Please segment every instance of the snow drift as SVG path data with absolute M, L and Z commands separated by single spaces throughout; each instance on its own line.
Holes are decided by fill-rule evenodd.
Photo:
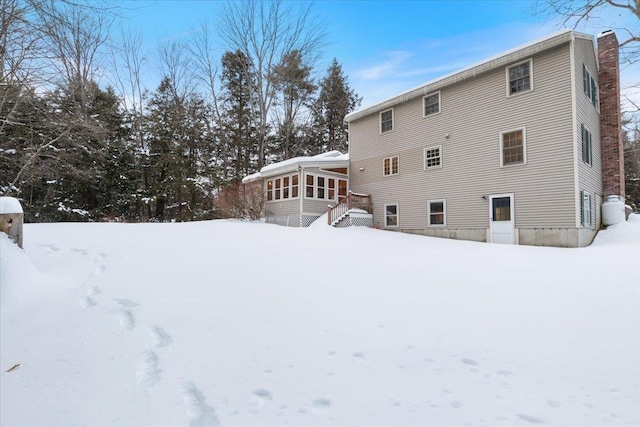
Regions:
M 177 224 L 26 224 L 24 252 L 0 235 L 0 326 L 0 424 L 4 426 L 68 425 L 157 426 L 386 426 L 512 426 L 538 424 L 562 426 L 640 425 L 637 403 L 640 399 L 640 284 L 636 267 L 640 245 L 640 222 L 635 218 L 600 233 L 591 248 L 565 249 L 494 245 L 429 238 L 362 228 L 340 229 L 325 227 L 295 229 L 263 224 L 223 221 Z

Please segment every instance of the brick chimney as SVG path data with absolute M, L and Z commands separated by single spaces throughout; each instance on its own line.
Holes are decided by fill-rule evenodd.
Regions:
M 620 94 L 619 59 L 619 46 L 617 38 L 613 31 L 609 30 L 600 34 L 597 39 L 599 68 L 600 130 L 603 176 L 603 188 L 604 196 L 612 195 L 625 196 L 624 160 L 622 134 Z

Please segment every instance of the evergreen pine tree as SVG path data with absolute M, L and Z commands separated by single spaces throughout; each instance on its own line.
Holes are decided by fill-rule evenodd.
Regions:
M 222 89 L 221 102 L 222 100 L 221 127 L 222 140 L 220 146 L 220 155 L 226 165 L 222 178 L 223 182 L 231 184 L 240 182 L 243 177 L 254 171 L 258 162 L 259 150 L 257 136 L 253 125 L 255 121 L 253 116 L 255 100 L 251 91 L 249 81 L 254 77 L 246 72 L 252 68 L 247 64 L 250 60 L 239 50 L 235 52 L 226 52 L 222 59 L 222 73 L 221 77 Z
M 348 149 L 348 128 L 343 118 L 359 106 L 362 98 L 357 95 L 348 85 L 347 78 L 343 73 L 342 68 L 335 57 L 325 76 L 320 83 L 320 93 L 313 110 L 314 116 L 315 149 L 312 154 L 316 154 L 325 151 L 338 150 L 345 153 Z
M 298 131 L 302 129 L 304 122 L 301 123 L 301 117 L 307 108 L 311 106 L 312 99 L 317 88 L 311 77 L 311 67 L 303 63 L 302 53 L 298 50 L 293 50 L 285 55 L 279 65 L 274 68 L 275 82 L 274 86 L 277 92 L 278 112 L 277 135 L 278 143 L 276 149 L 279 160 L 286 159 L 304 154 L 303 139 L 298 137 Z

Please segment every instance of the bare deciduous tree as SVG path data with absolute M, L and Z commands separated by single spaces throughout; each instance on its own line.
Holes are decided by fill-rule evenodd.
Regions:
M 241 2 L 227 2 L 219 19 L 220 36 L 229 44 L 230 50 L 239 50 L 251 59 L 252 68 L 244 71 L 254 76 L 256 86 L 250 88 L 252 97 L 256 99 L 258 123 L 256 123 L 259 151 L 258 168 L 263 167 L 265 156 L 265 144 L 267 139 L 270 119 L 270 111 L 274 101 L 274 68 L 289 51 L 298 50 L 308 63 L 313 63 L 320 50 L 324 35 L 324 31 L 319 22 L 312 15 L 310 5 L 296 9 L 280 0 L 266 2 L 257 0 L 249 0 Z
M 195 74 L 190 64 L 189 52 L 185 43 L 175 40 L 169 40 L 160 45 L 159 64 L 161 72 L 164 77 L 168 78 L 172 88 L 176 91 L 175 96 L 182 99 L 186 98 L 194 93 L 195 89 Z
M 95 81 L 101 68 L 105 65 L 105 57 L 100 50 L 106 46 L 114 16 L 106 10 L 94 6 L 86 7 L 74 3 L 51 0 L 40 0 L 35 10 L 39 16 L 43 33 L 49 50 L 53 56 L 51 64 L 55 74 L 63 79 L 61 85 L 67 87 L 74 96 L 78 97 L 78 104 L 81 108 L 88 103 L 86 97 L 90 90 L 89 85 Z
M 628 63 L 634 63 L 640 60 L 640 15 L 640 1 L 635 0 L 537 0 L 534 6 L 536 12 L 553 15 L 559 17 L 563 26 L 577 27 L 588 22 L 602 22 L 602 26 L 616 31 L 620 39 L 621 57 Z M 620 22 L 625 22 L 627 17 L 633 24 L 625 26 L 620 26 Z M 612 18 L 610 22 L 606 22 L 606 16 L 609 12 L 617 18 Z

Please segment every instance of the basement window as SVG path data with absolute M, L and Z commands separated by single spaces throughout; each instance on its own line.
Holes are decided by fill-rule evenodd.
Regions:
M 398 208 L 398 204 L 389 204 L 385 206 L 385 227 L 397 227 L 399 222 Z
M 446 200 L 435 200 L 431 201 L 428 201 L 428 227 L 444 227 L 446 224 L 445 220 L 446 204 Z
M 592 200 L 592 196 L 589 192 L 580 191 L 580 211 L 581 223 L 583 226 L 593 228 L 594 224 L 593 217 Z

